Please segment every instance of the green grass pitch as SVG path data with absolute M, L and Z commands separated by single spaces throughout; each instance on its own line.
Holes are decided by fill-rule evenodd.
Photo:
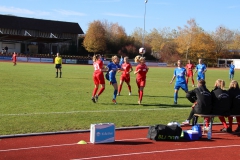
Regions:
M 106 80 L 106 88 L 96 104 L 91 101 L 91 96 L 94 85 L 92 80 L 93 68 L 91 65 L 63 65 L 63 78 L 55 78 L 55 71 L 54 64 L 23 63 L 19 63 L 15 66 L 9 62 L 0 62 L 0 88 L 1 92 L 0 105 L 0 135 L 4 135 L 28 133 L 49 132 L 90 129 L 90 124 L 97 123 L 105 123 L 109 122 L 113 123 L 118 127 L 141 126 L 147 126 L 155 124 L 165 124 L 171 121 L 183 122 L 186 119 L 191 109 L 191 104 L 185 97 L 185 93 L 180 89 L 179 94 L 178 105 L 173 105 L 174 84 L 169 84 L 172 77 L 174 68 L 167 67 L 163 68 L 157 67 L 150 67 L 147 77 L 147 81 L 141 106 L 137 104 L 138 99 L 137 88 L 135 81 L 135 74 L 131 74 L 132 95 L 128 96 L 128 90 L 125 83 L 120 96 L 117 97 L 117 106 L 111 102 L 113 93 L 113 88 Z M 208 89 L 212 91 L 215 80 L 219 78 L 226 80 L 226 90 L 229 84 L 228 73 L 228 69 L 209 69 L 206 73 L 206 80 Z M 240 81 L 240 76 L 236 70 L 234 79 Z M 189 82 L 189 90 L 193 89 L 190 80 Z M 119 81 L 119 72 L 116 77 Z M 193 78 L 196 82 L 196 77 Z

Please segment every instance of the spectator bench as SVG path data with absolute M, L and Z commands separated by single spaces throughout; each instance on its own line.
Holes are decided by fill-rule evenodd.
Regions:
M 210 134 L 210 138 L 208 136 L 208 140 L 209 139 L 211 139 L 212 135 L 212 127 L 214 119 L 214 117 L 219 117 L 223 115 L 219 115 L 209 114 L 210 115 L 206 114 L 208 115 L 202 114 L 194 114 L 194 116 L 199 117 L 205 118 L 209 118 L 210 119 L 209 124 L 209 125 L 208 129 L 207 134 Z M 204 119 L 202 133 L 204 136 L 205 132 L 204 127 L 207 127 L 205 126 L 206 124 Z M 228 115 L 230 116 L 226 116 L 229 117 L 240 117 L 240 115 Z

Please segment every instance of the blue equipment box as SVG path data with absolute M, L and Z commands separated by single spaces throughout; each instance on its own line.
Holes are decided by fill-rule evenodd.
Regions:
M 194 141 L 194 140 L 198 140 L 199 139 L 199 135 L 198 131 L 188 130 L 184 130 L 184 139 Z
M 100 123 L 98 124 L 91 124 L 90 129 L 90 142 L 93 143 L 110 143 L 115 141 L 115 125 L 112 123 Z

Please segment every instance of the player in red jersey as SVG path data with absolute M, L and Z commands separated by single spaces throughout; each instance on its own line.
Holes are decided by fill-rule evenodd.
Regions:
M 12 56 L 12 60 L 14 64 L 15 67 L 17 60 L 17 54 L 14 52 Z
M 138 104 L 141 104 L 143 95 L 143 91 L 146 84 L 146 75 L 149 69 L 146 65 L 145 62 L 145 58 L 140 56 L 136 56 L 135 58 L 135 62 L 138 63 L 139 63 L 136 67 L 136 71 L 135 69 L 134 74 L 137 74 L 136 81 L 138 87 L 138 91 L 139 97 Z
M 103 72 L 107 70 L 105 69 L 102 61 L 101 60 L 101 55 L 99 54 L 93 56 L 93 68 L 94 66 L 93 80 L 95 85 L 94 89 L 92 93 L 92 100 L 95 104 L 98 100 L 98 98 L 105 89 L 105 81 L 104 77 Z M 97 94 L 97 92 L 100 84 L 101 86 L 101 88 Z
M 129 95 L 131 95 L 131 91 L 130 78 L 130 72 L 134 71 L 133 70 L 132 66 L 129 62 L 129 58 L 128 57 L 124 57 L 124 62 L 121 66 L 123 70 L 120 78 L 120 83 L 118 89 L 118 93 L 117 95 L 119 96 L 122 89 L 123 82 L 125 81 L 128 87 L 129 93 Z
M 194 87 L 195 86 L 193 76 L 193 69 L 195 68 L 194 63 L 193 65 L 189 59 L 188 62 L 188 63 L 185 68 L 186 68 L 187 72 L 186 79 L 187 85 L 188 83 L 188 78 L 191 77 L 192 81 L 192 86 Z

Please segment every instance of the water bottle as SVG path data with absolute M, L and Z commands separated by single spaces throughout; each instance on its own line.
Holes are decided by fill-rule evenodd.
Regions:
M 210 140 L 212 136 L 212 133 L 210 129 L 209 128 L 207 135 L 207 139 L 209 139 Z

